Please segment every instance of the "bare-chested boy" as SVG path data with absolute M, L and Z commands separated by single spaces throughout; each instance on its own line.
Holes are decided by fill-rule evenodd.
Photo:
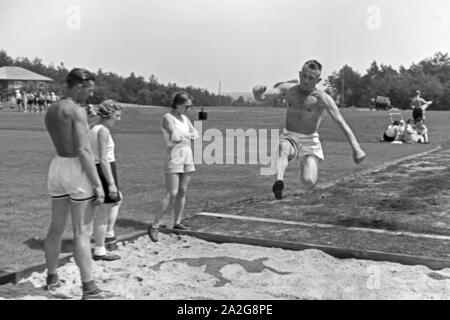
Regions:
M 99 289 L 93 279 L 90 239 L 92 228 L 94 205 L 101 204 L 104 200 L 104 193 L 101 182 L 96 170 L 93 155 L 89 144 L 87 115 L 85 109 L 76 103 L 84 103 L 95 87 L 95 77 L 85 69 L 75 68 L 67 75 L 67 91 L 65 96 L 59 101 L 52 104 L 45 116 L 45 124 L 56 150 L 57 155 L 51 161 L 48 176 L 48 187 L 52 200 L 52 211 L 51 224 L 45 242 L 45 252 L 48 275 L 46 288 L 50 290 L 57 288 L 60 284 L 56 271 L 61 247 L 61 242 L 66 223 L 70 213 L 72 219 L 74 238 L 74 259 L 80 270 L 83 293 L 83 299 L 101 299 L 111 295 Z
M 425 120 L 425 111 L 432 102 L 433 101 L 428 101 L 424 100 L 421 96 L 421 91 L 417 90 L 415 95 L 411 101 L 412 114 L 414 121 L 418 121 L 416 120 L 420 118 Z
M 279 157 L 277 163 L 276 181 L 273 185 L 272 189 L 277 199 L 283 199 L 284 174 L 290 160 L 297 158 L 301 161 L 301 181 L 309 190 L 316 185 L 318 177 L 319 162 L 324 159 L 318 131 L 325 109 L 342 129 L 346 135 L 353 151 L 353 158 L 356 164 L 363 161 L 366 155 L 360 146 L 353 132 L 344 119 L 334 101 L 325 91 L 316 89 L 316 85 L 321 79 L 322 64 L 315 60 L 308 60 L 303 66 L 299 73 L 300 83 L 285 82 L 277 84 L 274 88 L 268 89 L 264 86 L 256 86 L 253 91 L 256 100 L 261 101 L 275 99 L 283 95 L 287 104 L 285 127 L 280 137 L 279 150 Z

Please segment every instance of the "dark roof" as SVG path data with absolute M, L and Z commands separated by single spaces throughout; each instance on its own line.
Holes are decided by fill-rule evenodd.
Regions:
M 0 67 L 0 80 L 11 80 L 34 81 L 53 81 L 53 79 L 49 78 L 33 72 L 20 67 L 12 66 L 6 66 L 4 67 Z

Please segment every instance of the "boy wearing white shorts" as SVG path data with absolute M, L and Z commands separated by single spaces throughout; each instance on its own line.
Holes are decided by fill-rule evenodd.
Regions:
M 316 60 L 307 60 L 299 73 L 300 83 L 286 82 L 277 84 L 272 88 L 267 89 L 264 85 L 255 86 L 253 90 L 254 97 L 258 101 L 285 98 L 287 105 L 285 128 L 280 138 L 278 159 L 277 164 L 276 181 L 271 187 L 276 199 L 283 199 L 284 173 L 288 166 L 288 161 L 296 157 L 301 158 L 301 179 L 304 186 L 310 190 L 317 184 L 319 163 L 323 158 L 322 148 L 319 139 L 318 130 L 325 110 L 330 114 L 332 118 L 341 128 L 347 136 L 353 151 L 353 158 L 356 164 L 363 161 L 366 155 L 360 146 L 353 132 L 342 116 L 335 102 L 325 91 L 317 89 L 316 85 L 321 79 L 322 65 Z

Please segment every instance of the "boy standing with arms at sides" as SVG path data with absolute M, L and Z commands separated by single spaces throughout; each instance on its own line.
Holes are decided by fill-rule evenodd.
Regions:
M 45 116 L 45 124 L 51 138 L 57 154 L 51 162 L 48 174 L 48 187 L 49 193 L 52 198 L 52 209 L 51 224 L 45 242 L 45 254 L 48 274 L 46 284 L 46 288 L 50 291 L 61 285 L 56 272 L 61 246 L 61 242 L 67 220 L 70 214 L 72 219 L 74 238 L 74 259 L 80 270 L 82 285 L 83 299 L 100 299 L 112 296 L 98 288 L 93 278 L 90 238 L 92 231 L 92 226 L 94 207 L 104 202 L 104 192 L 94 164 L 94 158 L 89 144 L 87 115 L 84 108 L 80 107 L 77 103 L 84 103 L 93 92 L 95 87 L 95 78 L 89 71 L 79 68 L 75 68 L 67 75 L 67 91 L 65 97 L 51 106 Z

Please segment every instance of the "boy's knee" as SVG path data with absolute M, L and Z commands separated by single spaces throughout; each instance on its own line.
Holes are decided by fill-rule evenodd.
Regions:
M 48 238 L 57 239 L 62 237 L 65 229 L 65 226 L 63 226 L 53 223 L 52 222 L 48 231 L 47 236 Z
M 317 172 L 311 168 L 310 168 L 307 170 L 306 171 L 304 167 L 303 170 L 301 174 L 301 179 L 302 183 L 306 188 L 310 189 L 314 187 L 317 183 L 318 179 Z
M 317 179 L 314 177 L 310 176 L 303 176 L 301 177 L 302 183 L 307 189 L 313 189 L 317 182 Z
M 60 230 L 62 229 L 50 227 L 50 228 L 48 231 L 46 238 L 47 241 L 57 241 L 61 240 L 64 232 L 64 229 Z
M 286 141 L 282 141 L 279 146 L 279 150 L 280 156 L 284 156 L 287 157 L 289 156 L 291 147 L 290 143 Z
M 89 238 L 92 236 L 93 232 L 93 228 L 92 224 L 88 224 L 90 225 L 78 226 L 74 226 L 73 229 L 74 234 L 74 238 L 77 239 L 85 237 L 85 238 Z

